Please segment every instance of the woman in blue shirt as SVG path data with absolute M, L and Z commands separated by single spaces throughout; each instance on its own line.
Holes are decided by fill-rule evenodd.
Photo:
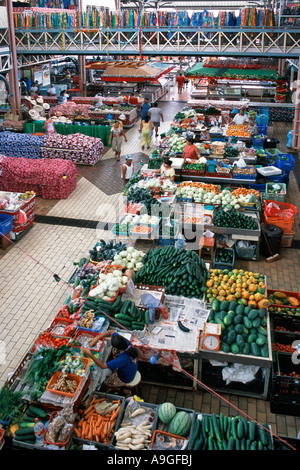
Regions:
M 111 344 L 113 348 L 117 350 L 117 357 L 105 363 L 94 356 L 89 349 L 81 348 L 85 355 L 89 357 L 102 369 L 109 369 L 113 372 L 107 376 L 103 384 L 108 387 L 120 387 L 128 385 L 134 378 L 138 369 L 138 350 L 125 338 L 112 330 L 108 330 L 104 333 L 101 333 L 92 340 L 89 347 L 92 347 L 100 340 L 107 337 L 111 337 Z

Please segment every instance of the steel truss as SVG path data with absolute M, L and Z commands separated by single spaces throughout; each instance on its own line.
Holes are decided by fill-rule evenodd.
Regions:
M 62 54 L 60 53 L 91 55 L 96 54 L 105 55 L 180 55 L 233 56 L 267 56 L 291 58 L 298 58 L 300 51 L 300 29 L 288 30 L 284 28 L 263 29 L 249 28 L 240 29 L 235 27 L 229 28 L 204 28 L 200 29 L 185 27 L 178 29 L 129 28 L 115 29 L 108 28 L 96 30 L 88 29 L 74 30 L 70 29 L 32 30 L 15 29 L 17 54 Z

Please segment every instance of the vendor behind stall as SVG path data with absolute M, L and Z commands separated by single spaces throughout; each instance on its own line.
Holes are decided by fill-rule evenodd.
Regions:
M 175 171 L 173 167 L 172 166 L 172 160 L 171 160 L 167 157 L 165 157 L 161 166 L 159 169 L 153 171 L 153 173 L 160 173 L 161 176 L 173 182 L 175 179 Z
M 238 113 L 237 113 L 233 119 L 233 124 L 239 125 L 243 125 L 248 123 L 249 121 L 248 117 L 249 116 L 245 115 L 244 109 L 240 109 Z
M 186 145 L 184 149 L 183 154 L 184 162 L 187 163 L 197 162 L 200 157 L 200 152 L 196 145 L 194 143 L 194 139 L 191 137 L 187 137 L 186 140 Z
M 128 385 L 135 377 L 138 370 L 138 353 L 137 349 L 133 347 L 129 340 L 122 336 L 112 330 L 107 330 L 106 332 L 96 335 L 90 343 L 89 348 L 93 347 L 100 340 L 104 338 L 111 337 L 111 345 L 117 352 L 117 357 L 105 363 L 97 358 L 91 353 L 90 349 L 82 348 L 81 349 L 84 354 L 92 359 L 95 363 L 98 366 L 102 369 L 109 369 L 113 372 L 105 378 L 103 384 L 105 387 L 122 387 Z
M 200 129 L 200 137 L 199 135 L 200 141 L 210 141 L 211 139 L 210 134 L 208 130 L 205 126 L 202 126 Z

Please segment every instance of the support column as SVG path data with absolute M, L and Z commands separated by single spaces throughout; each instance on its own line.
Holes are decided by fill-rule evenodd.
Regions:
M 296 92 L 295 109 L 295 111 L 293 123 L 293 133 L 292 148 L 296 150 L 300 150 L 300 67 L 298 67 L 297 81 L 296 79 L 293 83 L 294 87 L 292 92 Z M 300 63 L 300 56 L 299 58 L 299 65 Z
M 11 90 L 12 98 L 11 105 L 13 114 L 17 114 L 21 117 L 22 113 L 21 108 L 21 101 L 19 85 L 17 56 L 16 47 L 15 32 L 13 12 L 13 7 L 12 0 L 6 0 L 7 11 L 8 19 L 8 34 L 9 40 L 12 59 L 12 69 L 9 74 L 9 82 Z
M 87 91 L 86 72 L 86 60 L 85 56 L 80 56 L 82 55 L 78 56 L 79 70 L 79 85 L 82 96 L 86 96 Z

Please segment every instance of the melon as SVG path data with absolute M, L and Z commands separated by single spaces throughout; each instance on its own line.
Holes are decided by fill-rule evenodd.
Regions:
M 169 433 L 182 437 L 186 437 L 189 434 L 191 426 L 191 419 L 190 414 L 184 411 L 178 411 L 171 421 L 169 428 Z
M 158 411 L 158 415 L 161 422 L 165 424 L 169 424 L 176 414 L 176 408 L 174 404 L 169 402 L 166 402 L 159 405 Z

